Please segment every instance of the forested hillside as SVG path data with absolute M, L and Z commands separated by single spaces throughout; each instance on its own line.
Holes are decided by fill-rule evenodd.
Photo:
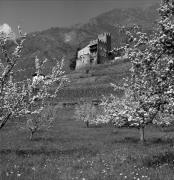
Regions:
M 48 58 L 49 62 L 46 68 L 50 68 L 55 62 L 54 58 L 59 58 L 65 55 L 65 69 L 68 73 L 69 69 L 69 66 L 75 55 L 77 48 L 81 48 L 87 44 L 91 40 L 96 38 L 98 33 L 106 32 L 110 32 L 112 36 L 112 47 L 120 46 L 120 44 L 123 40 L 123 36 L 119 32 L 118 25 L 126 25 L 128 26 L 134 24 L 138 24 L 143 27 L 146 31 L 151 32 L 155 24 L 157 17 L 157 13 L 156 9 L 159 6 L 156 5 L 144 8 L 130 9 L 113 9 L 113 10 L 100 15 L 91 19 L 87 23 L 79 24 L 66 28 L 53 27 L 47 30 L 42 31 L 38 32 L 29 33 L 25 42 L 24 45 L 23 57 L 18 69 L 22 69 L 22 71 L 18 72 L 18 77 L 30 77 L 34 70 L 34 57 L 37 56 L 43 60 L 44 58 Z M 21 73 L 25 74 L 21 76 Z

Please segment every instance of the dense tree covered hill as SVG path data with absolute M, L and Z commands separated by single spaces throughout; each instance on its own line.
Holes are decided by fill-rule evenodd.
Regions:
M 47 58 L 50 60 L 47 66 L 48 70 L 55 62 L 54 58 L 59 58 L 63 55 L 66 55 L 65 62 L 65 68 L 67 72 L 69 69 L 70 60 L 72 60 L 75 55 L 77 48 L 81 48 L 87 44 L 91 40 L 96 38 L 98 34 L 106 31 L 111 32 L 112 36 L 112 47 L 119 46 L 121 40 L 122 42 L 122 37 L 119 33 L 117 25 L 126 25 L 139 24 L 148 31 L 152 31 L 152 27 L 153 27 L 158 14 L 156 10 L 158 6 L 154 5 L 149 7 L 142 8 L 126 9 L 115 9 L 111 11 L 107 12 L 89 20 L 87 23 L 81 24 L 77 24 L 73 26 L 66 28 L 61 28 L 57 27 L 42 31 L 38 32 L 29 33 L 26 40 L 24 44 L 23 59 L 22 63 L 20 63 L 20 69 L 26 70 L 25 75 L 21 77 L 31 76 L 31 75 L 34 70 L 34 58 L 36 55 L 42 59 Z

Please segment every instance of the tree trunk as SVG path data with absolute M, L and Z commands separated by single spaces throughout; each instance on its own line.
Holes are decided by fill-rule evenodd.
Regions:
M 0 125 L 0 129 L 2 129 L 10 118 L 10 116 L 13 114 L 11 113 L 10 113 L 5 117 L 4 118 L 2 121 Z
M 86 121 L 86 127 L 89 128 L 89 121 Z
M 34 131 L 30 131 L 30 137 L 29 137 L 31 141 L 33 138 Z
M 140 140 L 141 142 L 145 142 L 144 130 L 144 126 L 141 126 L 140 129 Z

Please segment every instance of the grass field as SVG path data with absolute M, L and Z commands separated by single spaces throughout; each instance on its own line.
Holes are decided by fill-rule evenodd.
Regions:
M 88 180 L 121 180 L 125 179 L 132 180 L 144 180 L 170 180 L 174 179 L 174 149 L 173 145 L 174 141 L 174 134 L 173 129 L 163 129 L 152 127 L 148 127 L 146 130 L 146 140 L 145 144 L 139 143 L 139 137 L 138 130 L 133 128 L 131 129 L 125 128 L 121 129 L 117 129 L 110 126 L 102 127 L 98 127 L 85 128 L 85 125 L 81 122 L 76 121 L 73 117 L 73 109 L 64 109 L 62 110 L 58 110 L 54 127 L 46 131 L 41 131 L 34 135 L 34 138 L 31 142 L 28 137 L 29 133 L 24 130 L 20 130 L 15 124 L 15 122 L 8 123 L 6 127 L 0 131 L 0 180 L 67 180 L 71 179 Z

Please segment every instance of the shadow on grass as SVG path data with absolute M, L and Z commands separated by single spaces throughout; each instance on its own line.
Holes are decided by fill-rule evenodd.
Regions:
M 130 144 L 130 143 L 134 144 L 137 143 L 135 144 L 139 143 L 142 144 L 146 146 L 157 144 L 162 145 L 168 145 L 166 144 L 171 145 L 173 145 L 174 143 L 174 139 L 168 138 L 169 139 L 155 138 L 150 138 L 146 140 L 146 138 L 144 143 L 142 143 L 138 137 L 125 137 L 120 139 L 115 139 L 115 140 L 111 142 L 113 143 L 126 143 Z
M 109 128 L 114 129 L 114 127 L 113 123 L 109 122 L 110 123 L 96 124 L 90 124 L 90 128 Z
M 41 141 L 54 142 L 56 141 L 56 139 L 49 137 L 36 137 L 31 140 L 37 142 Z
M 156 144 L 163 145 L 173 145 L 174 143 L 174 139 L 170 138 L 162 139 L 164 138 L 151 138 L 147 140 L 145 144 L 145 145 L 149 146 L 150 145 L 156 145 L 154 144 L 158 145 Z
M 18 156 L 23 156 L 38 155 L 55 156 L 70 156 L 74 155 L 79 156 L 79 157 L 88 155 L 91 156 L 95 156 L 97 154 L 98 150 L 93 148 L 92 146 L 91 148 L 85 147 L 78 147 L 80 148 L 67 149 L 63 150 L 53 149 L 39 148 L 41 149 L 4 149 L 0 150 L 0 154 L 2 155 L 6 155 L 15 154 Z
M 126 137 L 119 139 L 115 139 L 115 140 L 111 142 L 113 143 L 134 143 L 132 144 L 137 143 L 139 142 L 139 139 L 135 137 Z
M 156 167 L 166 164 L 166 165 L 170 165 L 174 166 L 174 152 L 170 152 L 170 151 L 168 152 L 159 153 L 157 154 L 148 156 L 142 159 L 142 162 L 144 166 L 149 167 Z
M 168 126 L 170 127 L 165 127 L 161 128 L 161 131 L 164 132 L 174 132 L 174 126 Z

